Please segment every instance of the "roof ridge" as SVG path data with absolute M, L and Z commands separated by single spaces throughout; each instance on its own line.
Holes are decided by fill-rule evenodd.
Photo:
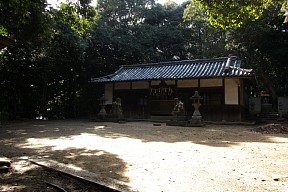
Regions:
M 168 61 L 161 62 L 155 63 L 138 64 L 126 65 L 121 65 L 121 68 L 127 68 L 144 67 L 149 67 L 153 66 L 153 67 L 157 66 L 174 65 L 178 64 L 176 65 L 184 64 L 188 62 L 194 63 L 205 62 L 211 62 L 222 61 L 220 60 L 226 61 L 229 57 L 218 57 L 220 58 L 216 58 L 208 59 L 210 58 L 200 59 L 186 60 Z M 232 60 L 237 60 L 237 57 L 235 56 L 231 56 L 230 58 L 234 59 Z
M 236 57 L 222 57 L 220 58 L 206 59 L 184 60 L 180 61 L 164 62 L 145 64 L 141 64 L 121 66 L 117 71 L 112 74 L 102 77 L 91 79 L 92 82 L 111 82 L 134 81 L 144 80 L 167 79 L 192 79 L 201 78 L 238 77 L 240 78 L 251 77 L 255 75 L 253 69 L 249 69 L 241 68 L 237 63 L 241 60 Z M 229 67 L 229 71 L 225 72 L 225 69 Z M 232 63 L 229 62 L 232 61 Z
M 232 69 L 236 69 L 241 71 L 252 72 L 253 70 L 254 69 L 248 68 L 244 68 L 232 66 L 229 67 Z

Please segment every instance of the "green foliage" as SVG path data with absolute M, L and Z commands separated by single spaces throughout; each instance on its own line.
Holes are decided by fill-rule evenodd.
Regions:
M 0 5 L 1 13 L 1 23 L 8 36 L 12 36 L 15 41 L 15 43 L 0 53 L 0 86 L 1 90 L 0 101 L 0 112 L 9 114 L 9 117 L 14 118 L 18 116 L 29 118 L 33 117 L 35 108 L 36 108 L 40 100 L 37 86 L 39 82 L 35 77 L 37 73 L 39 61 L 41 57 L 41 53 L 46 40 L 49 39 L 46 32 L 48 26 L 46 22 L 45 5 L 45 1 L 21 1 L 14 0 L 10 1 L 1 1 Z
M 9 33 L 10 37 L 11 35 L 16 36 L 23 32 L 23 28 L 26 28 L 27 34 L 24 35 L 26 35 L 30 34 L 31 36 L 35 35 L 35 33 L 39 32 L 38 29 L 39 28 L 38 24 L 40 24 L 37 20 L 42 19 L 45 6 L 45 0 L 10 0 L 8 1 L 0 1 L 0 10 L 1 14 L 0 21 L 2 28 L 7 29 L 5 30 Z M 28 28 L 32 30 L 28 31 Z
M 70 3 L 61 5 L 59 10 L 51 10 L 51 27 L 52 29 L 49 43 L 45 50 L 45 59 L 42 64 L 44 66 L 42 77 L 46 77 L 43 80 L 43 90 L 45 93 L 45 103 L 41 114 L 45 114 L 47 111 L 47 115 L 51 118 L 60 118 L 75 117 L 80 114 L 76 107 L 78 101 L 81 96 L 81 80 L 83 73 L 82 71 L 85 58 L 86 41 L 83 37 L 84 34 L 89 28 L 95 20 L 97 15 L 94 7 L 85 7 Z
M 46 117 L 48 116 L 57 118 L 70 117 L 75 117 L 77 108 L 75 108 L 80 87 L 79 85 L 82 66 L 84 61 L 85 43 L 80 34 L 84 33 L 83 26 L 88 28 L 87 21 L 91 21 L 90 27 L 95 20 L 96 12 L 91 11 L 84 16 L 76 18 L 84 18 L 85 22 L 73 18 L 68 22 L 67 18 L 63 17 L 64 10 L 45 10 L 39 0 L 38 4 L 30 1 L 30 5 L 36 5 L 27 8 L 31 16 L 22 21 L 14 20 L 17 17 L 12 17 L 10 12 L 4 15 L 1 18 L 11 19 L 11 23 L 4 22 L 7 32 L 15 38 L 16 44 L 9 47 L 0 54 L 0 81 L 1 85 L 0 106 L 0 111 L 9 114 L 14 118 L 18 116 L 23 117 L 32 118 L 39 115 Z M 20 17 L 22 11 L 15 12 L 15 16 L 16 15 Z M 81 14 L 84 14 L 84 6 L 81 6 Z M 86 7 L 87 10 L 95 10 L 95 8 Z M 7 7 L 3 7 L 6 9 L 11 8 L 9 2 Z M 72 26 L 82 26 L 78 28 Z
M 184 16 L 190 16 L 187 18 L 185 23 L 192 33 L 192 37 L 190 44 L 192 44 L 193 48 L 191 51 L 195 58 L 210 58 L 230 55 L 225 48 L 226 40 L 226 34 L 225 30 L 216 28 L 212 26 L 209 22 L 208 17 L 205 12 L 203 12 L 197 3 L 190 3 L 184 11 Z M 193 15 L 191 14 L 187 15 L 187 12 L 192 12 L 193 10 Z
M 93 24 L 97 19 L 97 11 L 95 7 L 93 7 L 89 6 L 90 1 L 85 1 L 81 0 L 83 1 L 77 1 L 74 3 L 70 2 L 66 3 L 61 3 L 60 8 L 60 10 L 56 12 L 63 20 L 63 21 L 75 31 L 81 35 L 87 30 L 91 28 Z
M 256 71 L 258 82 L 259 90 L 268 90 L 272 94 L 274 98 L 288 94 L 287 86 L 288 80 L 287 75 L 288 43 L 287 45 L 288 39 L 287 26 L 282 25 L 283 19 L 282 15 L 277 14 L 282 6 L 277 3 L 270 5 L 268 9 L 264 11 L 262 16 L 256 21 L 246 21 L 240 28 L 229 31 L 227 48 L 232 52 L 234 52 L 241 56 L 245 62 L 247 66 L 252 68 Z
M 46 83 L 49 91 L 53 93 L 48 99 L 48 106 L 49 110 L 52 114 L 49 116 L 60 118 L 64 116 L 61 113 L 65 114 L 64 117 L 75 117 L 76 112 L 74 108 L 76 97 L 76 93 L 79 87 L 79 78 L 84 59 L 84 55 L 85 45 L 82 40 L 73 29 L 70 28 L 62 22 L 60 17 L 54 28 L 55 32 L 52 37 L 52 42 L 49 49 L 47 50 L 50 60 L 49 64 L 52 68 L 54 72 L 53 78 L 49 77 L 49 82 Z M 62 111 L 60 112 L 54 113 L 56 111 Z M 55 109 L 54 111 L 51 109 Z
M 252 0 L 248 1 L 242 0 L 221 1 L 205 0 L 193 0 L 187 8 L 184 15 L 184 19 L 189 20 L 193 19 L 195 14 L 194 8 L 196 6 L 201 9 L 202 12 L 205 12 L 211 24 L 215 27 L 219 27 L 225 29 L 229 28 L 238 27 L 242 25 L 246 20 L 250 20 L 254 21 L 258 19 L 262 16 L 264 10 L 267 10 L 269 6 L 273 3 L 283 4 L 285 1 L 287 4 L 287 0 L 280 0 L 276 1 L 268 0 Z
M 8 34 L 8 33 L 7 29 L 3 26 L 0 25 L 0 35 L 5 36 L 9 35 Z
M 0 112 L 9 119 L 18 117 L 33 118 L 37 116 L 52 118 L 67 118 L 96 113 L 97 99 L 102 93 L 101 88 L 88 84 L 89 79 L 113 73 L 121 65 L 169 61 L 176 59 L 207 58 L 226 56 L 230 53 L 240 56 L 248 67 L 255 69 L 262 89 L 266 88 L 280 95 L 287 95 L 288 82 L 287 67 L 287 26 L 282 26 L 283 16 L 280 11 L 282 2 L 278 1 L 259 0 L 247 1 L 220 1 L 200 0 L 184 3 L 180 5 L 171 2 L 164 5 L 156 4 L 154 0 L 99 0 L 97 8 L 90 6 L 90 0 L 71 1 L 60 5 L 59 9 L 45 9 L 45 0 L 37 0 L 28 1 L 10 0 L 12 1 L 0 1 L 1 19 L 0 33 L 13 37 L 16 43 L 0 52 Z M 185 21 L 181 20 L 184 14 Z M 221 28 L 230 28 L 227 31 Z M 238 28 L 232 28 L 241 24 Z

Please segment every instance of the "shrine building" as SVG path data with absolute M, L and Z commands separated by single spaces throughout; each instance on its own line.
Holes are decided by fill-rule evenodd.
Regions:
M 102 84 L 104 88 L 104 95 L 107 109 L 109 114 L 109 107 L 116 98 L 121 98 L 123 112 L 125 118 L 143 118 L 147 119 L 156 117 L 171 116 L 174 105 L 174 99 L 177 98 L 184 103 L 185 113 L 188 118 L 194 111 L 191 100 L 191 96 L 197 91 L 202 98 L 200 110 L 204 120 L 211 121 L 243 121 L 249 113 L 248 101 L 254 85 L 255 75 L 252 69 L 245 69 L 241 67 L 241 61 L 235 57 L 226 57 L 224 58 L 202 59 L 175 61 L 155 63 L 129 65 L 121 66 L 119 70 L 112 74 L 105 76 L 91 79 L 92 83 Z

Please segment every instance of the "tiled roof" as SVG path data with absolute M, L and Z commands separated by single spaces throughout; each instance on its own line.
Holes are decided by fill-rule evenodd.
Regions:
M 173 79 L 213 78 L 226 77 L 252 77 L 254 74 L 252 69 L 244 69 L 240 67 L 241 61 L 234 57 L 227 57 L 225 58 L 211 59 L 207 59 L 187 60 L 145 64 L 127 65 L 123 66 L 117 71 L 113 74 L 98 78 L 92 78 L 91 82 L 109 82 L 132 81 L 147 80 L 168 79 L 172 80 Z

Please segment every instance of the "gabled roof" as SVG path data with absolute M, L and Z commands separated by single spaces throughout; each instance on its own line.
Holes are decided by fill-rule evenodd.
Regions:
M 236 58 L 238 57 L 224 57 L 226 58 L 208 59 L 187 60 L 145 64 L 127 65 L 121 66 L 121 68 L 113 74 L 98 78 L 92 78 L 91 82 L 105 83 L 106 82 L 112 82 L 131 81 L 167 79 L 188 79 L 209 78 L 232 77 L 250 77 L 254 76 L 253 69 L 244 69 L 240 67 L 241 61 Z

